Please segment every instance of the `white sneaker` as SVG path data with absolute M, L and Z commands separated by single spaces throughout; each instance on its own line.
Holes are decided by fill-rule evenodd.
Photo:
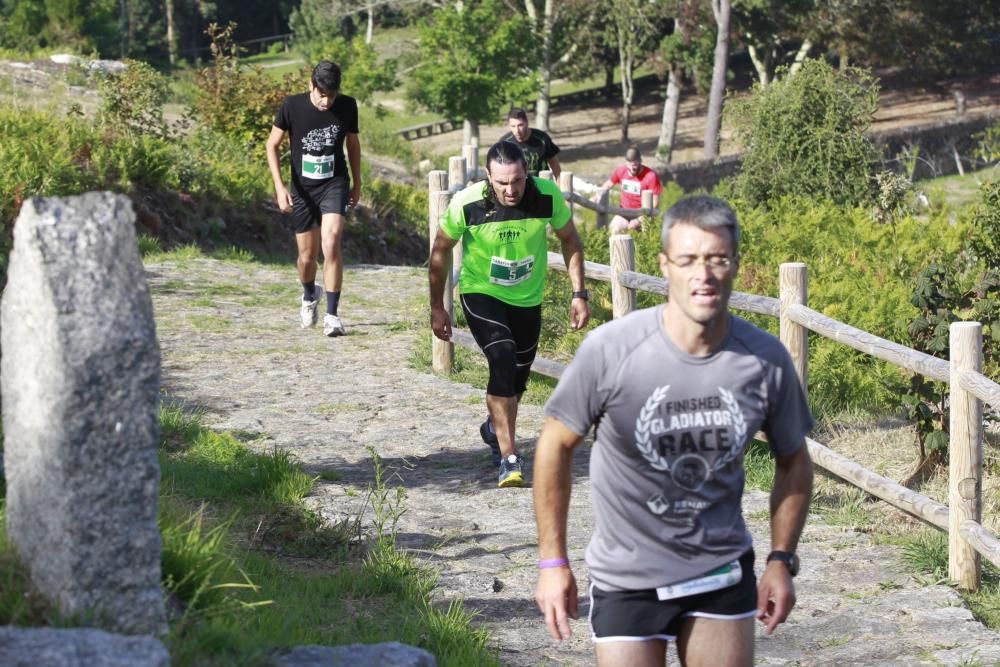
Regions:
M 308 328 L 316 325 L 318 321 L 318 313 L 317 308 L 318 304 L 318 300 L 307 301 L 303 298 L 301 302 L 300 310 L 301 328 Z
M 331 337 L 339 336 L 345 334 L 345 330 L 338 316 L 327 314 L 324 318 L 324 335 Z

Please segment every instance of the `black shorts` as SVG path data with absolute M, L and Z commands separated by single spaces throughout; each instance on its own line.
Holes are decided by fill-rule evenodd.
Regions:
M 291 214 L 295 233 L 304 233 L 321 225 L 322 215 L 330 213 L 344 215 L 346 212 L 349 199 L 348 182 L 346 175 L 332 178 L 321 186 L 302 191 L 294 189 L 292 193 L 293 207 Z
M 514 397 L 524 392 L 536 352 L 541 326 L 541 305 L 525 307 L 511 305 L 489 295 L 475 293 L 461 294 L 461 303 L 471 332 L 488 361 L 490 373 L 487 393 L 498 397 Z
M 727 588 L 681 598 L 659 601 L 655 589 L 631 591 L 604 591 L 591 584 L 591 604 L 589 620 L 594 642 L 637 641 L 658 639 L 675 641 L 685 619 L 693 617 L 702 617 L 721 620 L 738 620 L 752 617 L 756 614 L 757 586 L 754 571 L 754 553 L 752 548 L 739 559 L 743 574 L 742 581 Z

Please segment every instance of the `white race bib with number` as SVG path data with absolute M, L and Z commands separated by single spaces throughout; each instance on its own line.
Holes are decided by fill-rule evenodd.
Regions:
M 637 195 L 641 195 L 641 182 L 636 180 L 627 179 L 623 179 L 621 183 L 621 188 L 623 192 Z
M 490 283 L 508 286 L 515 285 L 527 280 L 531 277 L 534 263 L 534 257 L 527 258 L 516 260 L 509 260 L 494 256 L 491 260 L 490 269 Z
M 302 176 L 314 180 L 320 180 L 332 178 L 334 169 L 335 156 L 331 155 L 322 156 L 318 156 L 303 154 L 302 159 Z

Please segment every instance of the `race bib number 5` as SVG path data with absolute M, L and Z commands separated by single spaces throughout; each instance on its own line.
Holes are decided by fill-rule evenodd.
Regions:
M 508 286 L 516 285 L 530 278 L 532 273 L 534 261 L 533 257 L 515 260 L 509 260 L 493 256 L 491 260 L 490 269 L 490 283 Z
M 333 177 L 333 173 L 335 158 L 333 155 L 323 156 L 317 156 L 304 154 L 302 157 L 302 176 L 306 178 L 317 180 L 328 179 Z

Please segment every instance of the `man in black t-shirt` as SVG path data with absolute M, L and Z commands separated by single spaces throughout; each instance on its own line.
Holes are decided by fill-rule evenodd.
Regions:
M 510 131 L 501 136 L 499 140 L 516 142 L 524 154 L 527 164 L 527 171 L 529 176 L 538 176 L 540 171 L 548 169 L 552 172 L 554 179 L 558 182 L 561 170 L 557 154 L 561 151 L 546 132 L 528 126 L 528 117 L 524 109 L 514 108 L 508 113 L 507 121 Z
M 361 153 L 358 135 L 358 108 L 355 98 L 339 94 L 341 72 L 336 64 L 324 60 L 314 67 L 308 92 L 286 97 L 277 113 L 266 146 L 267 158 L 275 189 L 277 205 L 281 211 L 292 215 L 298 251 L 297 267 L 303 291 L 300 309 L 301 326 L 305 328 L 317 324 L 319 294 L 315 281 L 319 251 L 324 252 L 323 284 L 326 294 L 327 312 L 324 318 L 324 335 L 332 337 L 346 333 L 338 315 L 338 307 L 342 282 L 341 240 L 347 208 L 358 203 L 361 187 Z M 287 134 L 291 149 L 291 190 L 287 189 L 282 179 L 279 150 Z

